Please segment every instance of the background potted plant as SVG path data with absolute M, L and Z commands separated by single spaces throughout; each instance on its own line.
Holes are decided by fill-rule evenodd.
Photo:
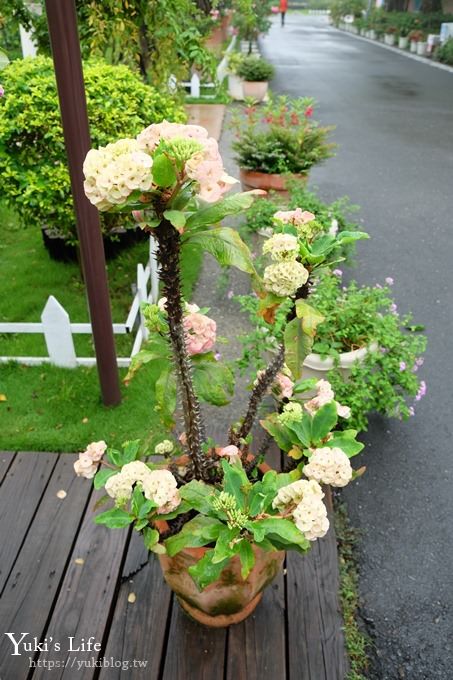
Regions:
M 244 59 L 244 55 L 240 52 L 232 51 L 228 56 L 228 92 L 232 99 L 240 101 L 244 100 L 243 79 L 238 74 L 238 68 Z
M 113 529 L 130 526 L 142 534 L 146 547 L 160 556 L 164 576 L 185 610 L 205 625 L 223 626 L 243 620 L 259 602 L 261 592 L 279 570 L 286 549 L 305 554 L 313 540 L 326 534 L 329 526 L 321 483 L 345 486 L 354 476 L 349 458 L 363 449 L 354 432 L 335 432 L 339 419 L 350 417 L 349 409 L 341 407 L 329 385 L 317 385 L 317 398 L 309 401 L 296 397 L 312 385 L 300 381 L 300 363 L 312 342 L 319 315 L 306 301 L 310 273 L 329 266 L 347 238 L 344 232 L 319 240 L 318 230 L 303 227 L 315 219 L 299 211 L 281 212 L 276 217 L 282 230 L 266 242 L 264 250 L 272 260 L 260 276 L 254 267 L 250 251 L 234 229 L 218 225 L 224 217 L 240 213 L 250 205 L 255 195 L 249 193 L 223 197 L 234 181 L 225 173 L 216 143 L 202 127 L 163 123 L 147 127 L 136 139 L 124 139 L 88 153 L 84 166 L 86 195 L 102 211 L 131 212 L 144 230 L 155 235 L 164 297 L 157 304 L 147 305 L 144 312 L 150 336 L 147 346 L 136 355 L 129 379 L 142 363 L 156 362 L 162 372 L 155 384 L 156 401 L 165 434 L 149 452 L 161 457 L 162 462 L 146 462 L 146 452 L 137 441 L 126 443 L 121 450 L 109 450 L 104 442 L 92 443 L 79 457 L 74 469 L 79 476 L 93 478 L 96 489 L 104 488 L 114 506 L 98 515 L 95 521 Z M 219 406 L 229 402 L 234 384 L 230 369 L 215 356 L 216 326 L 204 310 L 183 300 L 180 287 L 181 255 L 187 244 L 212 253 L 223 266 L 234 266 L 250 274 L 267 316 L 283 305 L 290 305 L 283 341 L 262 372 L 256 375 L 245 414 L 230 429 L 224 446 L 208 438 L 199 400 Z M 295 398 L 262 424 L 287 455 L 288 473 L 259 469 L 260 458 L 251 451 L 253 425 L 269 388 L 281 385 L 283 364 Z M 176 426 L 180 418 L 183 430 L 178 437 Z M 284 400 L 290 399 L 286 383 Z
M 272 97 L 263 107 L 248 106 L 232 118 L 232 125 L 236 132 L 236 139 L 232 144 L 240 170 L 240 176 L 244 188 L 256 188 L 286 192 L 290 178 L 306 182 L 311 167 L 333 155 L 334 144 L 327 142 L 327 138 L 333 127 L 319 126 L 312 118 L 314 105 L 314 101 L 308 98 L 292 99 L 286 96 Z
M 409 42 L 410 46 L 410 50 L 413 54 L 418 52 L 418 42 L 423 44 L 424 38 L 424 34 L 422 30 L 418 29 L 413 29 L 408 35 Z
M 256 101 L 262 101 L 267 93 L 269 80 L 273 77 L 274 71 L 273 66 L 260 57 L 254 56 L 246 56 L 239 64 L 237 70 L 237 74 L 243 81 L 243 91 L 245 97 L 249 97 Z
M 390 46 L 394 46 L 397 31 L 397 27 L 396 26 L 390 25 L 385 30 L 384 40 L 385 44 L 386 44 Z

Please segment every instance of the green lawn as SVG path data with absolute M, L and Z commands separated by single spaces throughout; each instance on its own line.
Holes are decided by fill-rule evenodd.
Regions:
M 0 365 L 0 423 L 0 450 L 77 451 L 93 440 L 104 439 L 113 445 L 132 438 L 146 438 L 156 431 L 158 424 L 153 410 L 152 385 L 157 376 L 145 367 L 127 388 L 123 386 L 123 402 L 119 407 L 108 409 L 101 405 L 96 368 L 61 369 L 46 365 L 30 367 L 10 363 Z M 0 321 L 38 321 L 48 296 L 52 294 L 61 302 L 74 322 L 88 321 L 84 287 L 77 264 L 56 262 L 50 259 L 42 243 L 41 234 L 35 230 L 22 228 L 11 211 L 0 206 L 0 254 L 2 266 L 2 294 L 0 298 Z M 148 246 L 146 242 L 132 246 L 108 263 L 108 270 L 113 318 L 114 322 L 124 322 L 132 300 L 131 285 L 136 280 L 136 265 L 147 261 Z M 46 356 L 44 338 L 39 334 L 0 334 L 0 355 Z M 187 249 L 184 258 L 184 294 L 189 299 L 201 265 L 201 255 Z M 78 356 L 94 356 L 91 335 L 74 336 Z M 130 354 L 133 336 L 116 336 L 117 353 L 123 356 Z

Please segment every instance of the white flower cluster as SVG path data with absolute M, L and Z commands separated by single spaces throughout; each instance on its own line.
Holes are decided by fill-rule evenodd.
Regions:
M 275 234 L 264 243 L 263 248 L 263 254 L 270 254 L 272 258 L 277 261 L 290 260 L 295 260 L 299 253 L 298 241 L 296 237 L 290 234 L 280 233 Z
M 159 455 L 163 455 L 167 453 L 171 453 L 174 449 L 174 445 L 172 441 L 167 439 L 159 443 L 155 446 L 155 454 Z
M 324 484 L 329 484 L 335 487 L 342 487 L 347 485 L 352 478 L 353 471 L 348 456 L 339 447 L 324 447 L 314 450 L 309 460 L 309 463 L 304 466 L 303 471 L 308 478 Z
M 157 513 L 167 513 L 174 509 L 180 504 L 181 500 L 176 480 L 172 473 L 167 470 L 155 470 L 151 471 L 147 465 L 140 461 L 134 461 L 123 466 L 121 470 L 118 474 L 109 477 L 105 485 L 106 492 L 110 496 L 120 505 L 131 498 L 134 484 L 139 483 L 146 498 L 158 504 Z
M 97 471 L 99 463 L 107 448 L 107 444 L 102 440 L 97 442 L 93 442 L 89 444 L 84 452 L 79 454 L 79 458 L 74 464 L 74 468 L 76 475 L 90 479 L 93 478 Z
M 307 282 L 309 274 L 307 270 L 302 264 L 295 260 L 283 261 L 267 266 L 263 275 L 263 282 L 266 290 L 280 297 L 285 297 L 294 295 L 299 288 Z
M 313 480 L 300 480 L 281 488 L 273 502 L 273 507 L 281 511 L 290 510 L 296 526 L 305 536 L 308 540 L 312 541 L 324 536 L 327 532 L 329 527 L 329 521 L 327 517 L 327 510 L 322 500 L 324 496 L 324 494 L 319 484 Z
M 317 395 L 309 401 L 304 404 L 305 409 L 312 415 L 323 406 L 328 403 L 334 401 L 339 416 L 345 418 L 349 418 L 351 414 L 350 408 L 340 404 L 334 400 L 335 394 L 330 384 L 327 380 L 321 379 L 316 383 Z
M 152 175 L 151 170 L 153 161 L 150 155 L 142 150 L 136 140 L 130 139 L 123 139 L 98 149 L 91 149 L 86 156 L 83 166 L 83 170 L 85 177 L 84 187 L 87 198 L 101 211 L 105 211 L 118 204 L 124 203 L 134 190 L 147 191 L 152 188 Z

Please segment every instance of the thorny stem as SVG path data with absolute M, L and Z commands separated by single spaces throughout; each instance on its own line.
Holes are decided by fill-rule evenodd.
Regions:
M 202 445 L 206 440 L 205 429 L 202 421 L 199 402 L 194 390 L 191 369 L 191 364 L 186 347 L 183 323 L 183 311 L 180 276 L 180 235 L 166 219 L 163 219 L 155 233 L 158 243 L 157 257 L 160 267 L 160 276 L 163 283 L 164 294 L 167 299 L 166 308 L 168 319 L 170 340 L 172 346 L 182 403 L 187 445 L 196 478 L 208 481 L 209 477 L 210 462 L 202 451 Z
M 283 366 L 285 353 L 284 346 L 285 345 L 281 344 L 277 353 L 264 372 L 258 378 L 250 396 L 247 412 L 238 430 L 230 427 L 229 438 L 229 443 L 233 445 L 239 446 L 242 439 L 246 438 L 250 432 L 256 419 L 259 407 L 268 390 L 274 382 L 276 376 Z

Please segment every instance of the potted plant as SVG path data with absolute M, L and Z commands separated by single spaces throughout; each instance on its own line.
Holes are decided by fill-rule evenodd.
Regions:
M 312 166 L 333 155 L 334 144 L 328 143 L 326 139 L 333 128 L 320 126 L 312 119 L 314 105 L 314 101 L 308 98 L 292 99 L 286 96 L 270 97 L 270 101 L 258 110 L 256 106 L 249 106 L 232 118 L 232 125 L 236 132 L 236 139 L 232 144 L 240 170 L 240 176 L 244 188 L 256 188 L 286 192 L 290 180 L 295 178 L 303 182 L 307 180 L 309 171 Z
M 150 341 L 134 360 L 129 379 L 143 362 L 155 362 L 162 373 L 155 384 L 156 403 L 163 427 L 149 452 L 137 442 L 128 442 L 119 450 L 108 449 L 104 442 L 92 443 L 74 465 L 77 475 L 94 479 L 95 488 L 104 489 L 113 506 L 96 517 L 96 522 L 113 529 L 130 526 L 142 534 L 146 547 L 159 555 L 163 574 L 185 611 L 205 625 L 226 626 L 244 619 L 258 603 L 263 589 L 280 569 L 286 549 L 305 554 L 312 541 L 328 532 L 328 521 L 321 483 L 345 486 L 354 476 L 349 459 L 362 449 L 353 432 L 337 434 L 336 424 L 351 414 L 337 402 L 330 387 L 319 385 L 316 399 L 304 401 L 296 396 L 314 385 L 300 380 L 300 362 L 311 343 L 319 316 L 306 302 L 309 275 L 329 266 L 347 237 L 344 232 L 327 240 L 307 235 L 307 231 L 291 213 L 281 214 L 282 233 L 266 242 L 272 260 L 261 276 L 255 271 L 250 252 L 234 229 L 218 225 L 225 216 L 239 214 L 250 205 L 255 195 L 249 193 L 223 197 L 234 181 L 225 173 L 217 145 L 202 127 L 163 123 L 147 127 L 136 139 L 125 139 L 89 152 L 84 165 L 86 194 L 91 202 L 103 211 L 132 212 L 139 224 L 156 238 L 164 298 L 144 310 Z M 189 304 L 181 298 L 181 253 L 189 244 L 212 253 L 223 266 L 235 266 L 251 275 L 265 314 L 288 303 L 290 307 L 283 341 L 262 372 L 256 375 L 244 417 L 230 427 L 227 441 L 219 443 L 208 439 L 199 401 L 221 406 L 229 401 L 234 385 L 230 368 L 213 355 L 217 327 L 205 310 Z M 288 472 L 281 473 L 263 466 L 252 448 L 251 432 L 261 404 L 270 387 L 280 383 L 285 362 L 294 398 L 262 424 L 287 454 Z M 161 457 L 148 463 L 147 452 Z
M 16 211 L 24 226 L 42 228 L 44 241 L 52 254 L 63 259 L 76 258 L 77 237 L 70 184 L 52 59 L 41 56 L 32 59 L 16 60 L 1 72 L 6 94 L 0 100 L 0 170 L 2 177 L 2 194 L 8 204 Z M 113 66 L 101 61 L 91 60 L 84 65 L 84 77 L 92 142 L 96 145 L 105 144 L 127 134 L 135 134 L 149 121 L 165 119 L 183 121 L 186 114 L 170 95 L 160 93 L 154 88 L 143 83 L 140 77 L 124 66 Z M 125 228 L 137 229 L 133 221 L 128 214 L 102 213 L 101 224 L 106 241 L 130 237 L 123 232 Z
M 384 40 L 385 44 L 389 46 L 394 46 L 397 29 L 395 26 L 391 25 L 385 29 Z
M 245 97 L 249 97 L 256 101 L 262 101 L 268 90 L 268 81 L 273 77 L 274 71 L 273 66 L 260 57 L 250 55 L 244 58 L 239 64 L 237 70 L 237 74 L 243 81 L 243 91 Z
M 244 100 L 243 79 L 238 74 L 238 70 L 240 65 L 244 59 L 244 55 L 240 52 L 232 51 L 228 56 L 228 92 L 232 99 L 239 101 Z
M 413 29 L 408 35 L 409 42 L 410 46 L 410 50 L 413 54 L 418 52 L 418 42 L 423 44 L 424 38 L 424 34 L 422 30 L 418 29 Z

